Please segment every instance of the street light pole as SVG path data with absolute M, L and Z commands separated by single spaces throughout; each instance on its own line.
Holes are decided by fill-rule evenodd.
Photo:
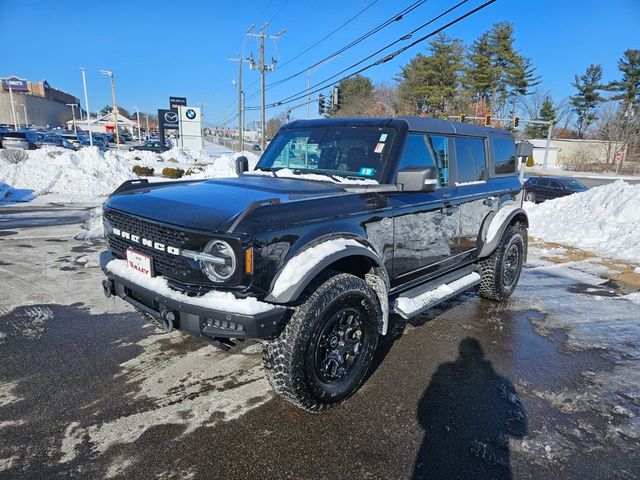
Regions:
M 92 128 L 90 114 L 90 109 L 88 99 L 88 95 L 86 81 L 86 77 L 85 68 L 81 67 L 84 95 L 85 102 L 85 106 L 87 113 L 87 123 L 89 134 L 90 146 L 93 146 L 92 133 Z
M 311 78 L 311 74 L 324 65 L 337 58 L 341 57 L 341 55 L 335 55 L 312 67 L 307 69 L 307 119 L 311 118 L 310 117 L 310 111 L 311 97 L 310 90 Z
M 17 121 L 17 117 L 13 100 L 13 95 L 11 85 L 9 82 L 10 105 L 11 104 L 12 117 L 14 125 L 14 128 L 17 132 L 18 128 Z
M 149 130 L 149 120 L 147 115 L 145 115 L 146 127 L 146 135 L 147 141 L 150 137 Z
M 27 105 L 23 104 L 22 105 L 24 111 L 25 121 L 25 128 L 28 128 L 28 123 L 29 125 L 27 113 L 26 106 Z
M 141 139 L 141 134 L 140 119 L 138 107 L 135 107 L 136 111 L 137 122 L 138 126 L 138 140 L 140 143 Z
M 119 136 L 118 115 L 115 90 L 115 82 L 113 72 L 108 70 L 100 70 L 100 73 L 109 77 L 111 82 L 112 98 L 113 107 L 112 111 L 113 117 L 114 115 L 115 130 L 116 146 L 119 151 L 120 147 Z
M 73 126 L 74 134 L 77 135 L 77 131 L 75 117 L 75 106 L 78 105 L 74 103 L 72 104 L 66 104 L 66 105 L 71 107 L 72 111 L 72 122 Z

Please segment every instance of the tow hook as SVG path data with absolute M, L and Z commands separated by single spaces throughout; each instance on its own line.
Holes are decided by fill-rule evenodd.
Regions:
M 110 298 L 114 293 L 114 284 L 112 280 L 108 278 L 106 278 L 102 280 L 103 292 L 106 298 Z
M 176 319 L 176 315 L 174 311 L 164 309 L 160 315 L 161 317 L 162 325 L 166 333 L 171 332 L 174 328 L 174 322 Z

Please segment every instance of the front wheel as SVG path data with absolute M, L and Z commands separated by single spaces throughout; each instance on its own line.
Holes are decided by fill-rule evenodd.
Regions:
M 307 289 L 302 304 L 297 307 L 281 335 L 276 339 L 266 344 L 263 354 L 264 365 L 269 381 L 276 392 L 302 409 L 313 412 L 323 411 L 345 400 L 359 388 L 371 364 L 377 344 L 378 337 L 376 324 L 382 314 L 378 299 L 374 291 L 364 280 L 349 274 L 338 273 L 320 278 Z

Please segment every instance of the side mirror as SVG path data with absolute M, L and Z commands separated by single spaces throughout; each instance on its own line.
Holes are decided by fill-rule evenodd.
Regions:
M 435 167 L 425 167 L 412 165 L 402 168 L 397 174 L 396 183 L 402 185 L 402 190 L 406 192 L 435 192 L 437 185 L 437 172 Z
M 235 167 L 237 175 L 241 175 L 245 172 L 249 170 L 248 161 L 248 160 L 245 156 L 241 156 L 235 159 Z

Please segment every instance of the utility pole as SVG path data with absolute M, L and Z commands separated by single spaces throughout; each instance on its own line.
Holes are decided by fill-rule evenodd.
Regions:
M 100 73 L 109 77 L 111 82 L 112 98 L 113 108 L 112 113 L 114 117 L 115 129 L 116 146 L 119 151 L 120 146 L 119 137 L 118 116 L 116 99 L 115 90 L 115 84 L 113 72 L 108 70 L 100 70 Z
M 149 120 L 147 115 L 145 115 L 146 127 L 146 139 L 148 140 L 150 138 L 149 127 Z
M 74 103 L 71 104 L 66 104 L 66 105 L 71 107 L 72 111 L 72 121 L 74 133 L 75 134 L 77 135 L 76 121 L 75 118 L 75 107 L 78 105 Z
M 24 108 L 25 124 L 25 128 L 28 128 L 28 118 L 27 114 L 26 105 L 24 104 L 22 104 L 23 110 Z
M 265 46 L 264 44 L 265 38 L 277 40 L 287 31 L 284 29 L 273 35 L 264 34 L 268 24 L 268 22 L 261 27 L 260 33 L 247 33 L 248 36 L 256 37 L 260 39 L 259 48 L 259 66 L 257 66 L 252 58 L 250 59 L 251 69 L 259 69 L 261 77 L 261 148 L 263 152 L 265 148 L 265 133 L 266 129 L 265 108 L 265 75 L 267 71 L 272 71 L 275 69 L 276 61 L 272 56 L 271 65 L 265 65 Z
M 243 113 L 243 103 L 242 98 L 243 94 L 242 83 L 242 68 L 243 62 L 249 62 L 249 60 L 241 56 L 237 57 L 229 57 L 228 60 L 231 61 L 238 61 L 238 78 L 237 82 L 238 92 L 238 124 L 239 138 L 238 151 L 241 152 L 244 150 L 243 127 L 244 116 Z

